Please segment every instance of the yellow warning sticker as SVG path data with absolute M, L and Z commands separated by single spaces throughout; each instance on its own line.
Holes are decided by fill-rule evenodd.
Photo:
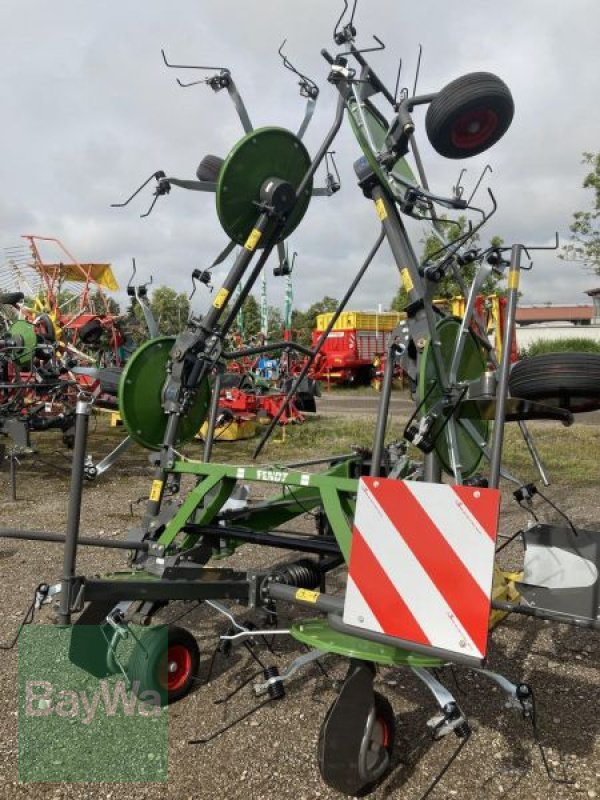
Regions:
M 518 289 L 519 283 L 520 274 L 519 270 L 510 270 L 508 276 L 508 289 Z
M 262 232 L 258 229 L 254 228 L 249 235 L 246 241 L 244 246 L 247 250 L 251 252 L 255 250 L 262 236 Z
M 297 590 L 295 594 L 295 599 L 307 602 L 316 603 L 321 593 L 302 588 Z
M 163 486 L 163 481 L 159 480 L 154 480 L 152 484 L 151 490 L 149 498 L 151 502 L 160 502 L 161 493 Z
M 403 268 L 400 273 L 403 285 L 406 292 L 410 292 L 414 289 L 414 285 L 411 278 L 408 268 Z
M 220 309 L 223 307 L 229 296 L 230 292 L 226 288 L 222 287 L 218 292 L 214 299 L 213 304 L 214 308 Z
M 381 197 L 375 201 L 376 212 L 378 216 L 381 221 L 384 221 L 388 216 L 384 201 Z

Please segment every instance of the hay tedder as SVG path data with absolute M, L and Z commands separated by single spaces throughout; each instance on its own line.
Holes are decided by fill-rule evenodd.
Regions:
M 157 171 L 154 202 L 174 186 L 215 193 L 219 222 L 238 254 L 205 316 L 192 320 L 178 337 L 157 337 L 142 345 L 124 367 L 119 394 L 120 411 L 130 437 L 153 453 L 153 477 L 143 518 L 123 542 L 107 542 L 78 536 L 89 404 L 84 396 L 77 402 L 74 462 L 66 536 L 3 529 L 0 535 L 65 542 L 61 582 L 38 587 L 37 605 L 57 597 L 59 623 L 72 626 L 71 659 L 97 677 L 122 669 L 134 684 L 159 687 L 166 703 L 182 697 L 192 689 L 200 656 L 195 637 L 180 625 L 170 626 L 164 647 L 152 626 L 142 634 L 127 665 L 120 662 L 119 645 L 133 622 L 149 623 L 158 610 L 175 601 L 204 604 L 235 623 L 228 644 L 276 633 L 289 635 L 309 648 L 281 675 L 271 669 L 255 692 L 282 697 L 284 681 L 303 665 L 332 653 L 348 659 L 348 673 L 322 724 L 318 749 L 319 768 L 325 783 L 350 796 L 369 792 L 391 771 L 396 719 L 389 701 L 373 687 L 378 664 L 410 670 L 428 687 L 438 707 L 428 724 L 434 740 L 455 733 L 459 751 L 469 739 L 470 725 L 454 695 L 442 682 L 436 670 L 448 664 L 464 665 L 487 677 L 505 693 L 508 705 L 535 722 L 532 688 L 485 669 L 491 613 L 516 613 L 598 629 L 597 595 L 600 533 L 568 525 L 536 524 L 521 534 L 525 556 L 518 580 L 501 572 L 495 562 L 502 478 L 514 484 L 517 503 L 530 505 L 537 490 L 506 471 L 502 459 L 505 424 L 515 422 L 544 483 L 548 481 L 526 421 L 544 418 L 570 426 L 575 412 L 599 407 L 600 359 L 589 358 L 584 369 L 574 370 L 559 355 L 543 367 L 532 358 L 511 368 L 510 346 L 497 358 L 475 303 L 491 271 L 507 278 L 504 342 L 512 341 L 523 260 L 534 248 L 524 244 L 478 250 L 468 243 L 497 207 L 489 189 L 490 212 L 454 193 L 443 195 L 430 189 L 416 142 L 414 110 L 426 106 L 425 131 L 434 150 L 450 160 L 471 157 L 489 149 L 507 132 L 513 116 L 513 101 L 508 87 L 492 73 L 470 73 L 429 94 L 391 93 L 366 59 L 367 50 L 359 50 L 347 2 L 333 34 L 339 53 L 322 52 L 337 102 L 331 128 L 313 158 L 297 133 L 277 127 L 253 128 L 228 70 L 202 80 L 231 94 L 247 131 L 224 158 L 204 157 L 195 180 L 173 179 Z M 380 230 L 326 329 L 311 350 L 285 341 L 279 349 L 297 349 L 309 358 L 294 384 L 303 378 L 385 239 L 409 297 L 406 319 L 390 339 L 371 449 L 282 465 L 224 465 L 211 462 L 221 374 L 232 355 L 223 347 L 240 307 L 272 254 L 300 224 L 316 191 L 313 181 L 346 118 L 358 143 L 355 177 Z M 438 215 L 439 208 L 472 216 L 467 230 L 425 263 L 418 263 L 403 217 L 431 220 L 440 232 L 453 223 Z M 233 552 L 248 542 L 302 555 L 269 568 L 239 570 L 208 563 L 224 541 Z M 416 406 L 400 442 L 386 437 L 393 375 L 398 363 L 409 378 Z M 124 571 L 92 577 L 77 572 L 77 547 L 89 544 L 117 547 L 132 554 Z M 434 304 L 438 283 L 450 272 L 464 289 L 464 316 L 457 318 Z M 234 619 L 227 599 L 255 609 L 264 626 L 256 631 Z M 207 432 L 202 461 L 184 457 L 180 451 L 206 420 Z M 303 612 L 289 628 L 280 630 L 268 623 L 283 604 Z M 314 533 L 290 530 L 288 524 L 310 512 L 316 518 Z M 248 483 L 276 491 L 268 499 L 248 500 Z M 329 592 L 331 571 L 346 577 L 342 593 Z M 91 641 L 103 643 L 104 660 L 90 659 Z M 277 423 L 277 413 L 256 447 L 258 456 Z M 474 280 L 467 286 L 461 271 L 465 263 L 476 266 Z M 303 90 L 314 106 L 315 94 L 305 82 Z M 423 455 L 413 458 L 408 443 Z

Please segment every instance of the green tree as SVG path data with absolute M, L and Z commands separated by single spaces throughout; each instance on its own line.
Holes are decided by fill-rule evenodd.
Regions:
M 420 263 L 424 264 L 428 262 L 435 263 L 437 252 L 446 244 L 454 242 L 466 232 L 467 218 L 460 216 L 457 221 L 458 225 L 447 225 L 445 240 L 433 229 L 420 240 L 422 248 Z M 451 272 L 438 285 L 435 293 L 436 297 L 448 299 L 461 294 L 460 285 Z M 408 294 L 401 283 L 391 303 L 390 308 L 396 311 L 403 311 L 408 303 Z M 482 289 L 482 294 L 503 293 L 500 284 L 501 279 L 492 274 L 485 282 Z M 460 268 L 462 275 L 467 287 L 471 284 L 477 268 L 477 261 Z M 501 237 L 495 236 L 490 239 L 489 245 L 499 247 L 504 243 Z M 480 240 L 479 234 L 475 234 L 465 246 L 476 247 Z M 443 258 L 443 252 L 439 256 Z
M 168 286 L 159 286 L 153 291 L 150 301 L 150 305 L 157 322 L 160 335 L 176 335 L 186 327 L 190 310 L 190 303 L 186 293 L 178 293 Z M 143 316 L 140 309 L 136 307 L 135 316 Z
M 244 334 L 247 339 L 257 335 L 260 331 L 261 327 L 260 306 L 254 295 L 249 294 L 243 304 L 243 314 Z
M 296 333 L 296 338 L 301 344 L 310 345 L 313 331 L 316 327 L 316 319 L 319 314 L 334 312 L 338 305 L 338 300 L 329 296 L 325 296 L 320 300 L 312 304 L 305 313 L 296 309 L 292 309 L 292 328 Z
M 584 188 L 592 190 L 594 198 L 592 210 L 584 211 L 576 211 L 573 215 L 573 221 L 570 227 L 572 242 L 564 247 L 560 256 L 563 260 L 580 262 L 585 267 L 592 270 L 596 274 L 600 276 L 600 153 L 595 153 L 584 152 L 582 163 L 591 167 L 591 171 L 586 175 L 582 184 Z
M 269 324 L 268 325 L 268 338 L 269 342 L 280 341 L 283 339 L 283 319 L 281 310 L 274 306 L 269 306 L 268 315 Z

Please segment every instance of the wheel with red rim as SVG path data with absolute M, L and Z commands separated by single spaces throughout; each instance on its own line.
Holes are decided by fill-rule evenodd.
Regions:
M 471 157 L 489 149 L 505 134 L 511 123 L 514 113 L 514 103 L 510 90 L 501 79 L 491 73 L 479 72 L 465 75 L 451 82 L 439 92 L 429 106 L 426 117 L 426 127 L 428 138 L 436 151 L 447 158 L 456 159 Z
M 197 643 L 193 635 L 185 629 L 175 625 L 155 626 L 149 629 L 140 637 L 130 657 L 127 670 L 132 689 L 139 697 L 144 692 L 152 691 L 158 694 L 161 705 L 171 704 L 187 695 L 192 688 L 199 669 L 200 653 Z
M 335 703 L 330 708 L 321 728 L 318 747 L 318 759 L 320 774 L 325 783 L 338 791 L 357 797 L 365 796 L 374 790 L 390 772 L 392 764 L 392 756 L 396 733 L 395 715 L 389 701 L 378 692 L 374 692 L 372 705 L 364 724 L 362 737 L 354 741 L 353 750 L 349 746 L 349 737 L 339 741 L 339 732 L 328 726 L 329 717 L 334 711 Z M 338 761 L 343 750 L 344 770 L 340 773 L 338 763 L 330 769 L 330 761 Z M 348 724 L 357 724 L 357 720 L 352 720 L 349 715 Z

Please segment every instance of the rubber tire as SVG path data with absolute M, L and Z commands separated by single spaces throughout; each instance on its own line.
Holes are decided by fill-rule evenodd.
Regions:
M 188 678 L 182 685 L 175 690 L 169 691 L 161 678 L 160 671 L 166 655 L 164 648 L 165 640 L 165 633 L 162 626 L 156 626 L 145 631 L 131 654 L 127 668 L 128 677 L 133 687 L 134 682 L 140 682 L 137 691 L 138 696 L 145 691 L 158 692 L 162 706 L 171 704 L 187 695 L 192 688 L 199 669 L 200 653 L 195 637 L 187 630 L 175 625 L 169 625 L 166 634 L 167 647 L 182 646 L 187 649 L 191 657 L 191 666 Z
M 196 175 L 199 181 L 210 182 L 216 183 L 222 166 L 224 162 L 224 159 L 214 155 L 209 154 L 204 157 L 200 163 L 196 171 Z
M 297 409 L 301 412 L 316 413 L 317 409 L 315 399 L 313 395 L 307 392 L 298 392 L 294 399 Z
M 441 155 L 451 159 L 460 159 L 474 156 L 490 148 L 505 134 L 511 124 L 514 113 L 514 103 L 511 92 L 504 82 L 494 74 L 483 72 L 476 72 L 462 76 L 448 84 L 438 93 L 429 106 L 426 117 L 426 129 L 429 140 L 434 149 Z M 485 140 L 470 147 L 457 146 L 452 136 L 457 120 L 466 113 L 480 108 L 492 110 L 497 116 L 497 126 Z
M 104 331 L 104 328 L 100 320 L 96 317 L 85 323 L 78 331 L 78 337 L 81 342 L 87 345 L 98 343 Z
M 392 765 L 391 761 L 396 735 L 396 722 L 394 713 L 391 705 L 385 696 L 376 691 L 374 693 L 374 702 L 376 713 L 376 719 L 381 720 L 386 727 L 388 732 L 386 746 L 390 760 L 388 769 L 376 780 L 365 783 L 358 791 L 353 794 L 353 797 L 362 797 L 367 795 L 373 791 L 379 784 L 385 780 L 390 771 Z M 318 764 L 321 777 L 325 783 L 338 791 L 344 791 L 339 787 L 334 785 L 325 779 L 324 775 L 323 760 L 325 752 L 323 732 L 326 728 L 325 721 L 331 712 L 332 706 L 328 711 L 320 731 L 318 743 Z
M 36 319 L 35 326 L 40 328 L 40 334 L 45 341 L 52 343 L 56 342 L 56 335 L 54 323 L 48 314 L 42 313 Z
M 567 352 L 546 354 L 523 359 L 514 365 L 510 374 L 509 384 L 511 395 L 517 397 L 567 409 L 574 413 L 596 410 L 600 409 L 600 354 L 588 353 L 572 353 Z

